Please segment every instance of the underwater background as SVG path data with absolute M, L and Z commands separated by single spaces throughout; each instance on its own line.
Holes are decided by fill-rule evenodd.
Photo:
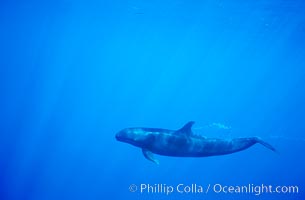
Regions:
M 143 0 L 45 1 L 4 1 L 0 3 L 0 93 L 0 200 L 107 199 L 291 199 L 304 199 L 305 177 L 305 19 L 305 2 L 301 0 L 250 0 L 192 0 L 161 0 L 147 1 Z M 196 121 L 193 130 L 196 134 L 208 137 L 228 138 L 258 136 L 274 146 L 279 153 L 273 152 L 258 144 L 244 151 L 229 155 L 203 158 L 176 158 L 155 155 L 161 161 L 159 166 L 144 158 L 140 149 L 115 140 L 115 133 L 126 127 L 153 127 L 177 130 L 190 120 Z M 208 184 L 237 185 L 249 185 L 298 186 L 298 193 L 229 194 L 212 192 L 206 193 L 174 193 L 168 195 L 164 193 L 129 192 L 131 183 L 137 185 L 146 184 L 167 186 L 198 184 L 206 188 Z

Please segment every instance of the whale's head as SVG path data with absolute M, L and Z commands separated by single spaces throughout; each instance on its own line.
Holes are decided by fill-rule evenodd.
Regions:
M 146 147 L 147 144 L 151 142 L 152 136 L 147 134 L 142 128 L 127 128 L 118 132 L 115 136 L 117 140 L 123 142 L 128 143 L 141 148 Z

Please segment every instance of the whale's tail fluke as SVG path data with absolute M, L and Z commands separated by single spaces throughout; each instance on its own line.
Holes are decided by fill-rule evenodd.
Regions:
M 275 152 L 277 152 L 277 151 L 273 146 L 268 143 L 257 137 L 255 137 L 256 142 L 261 144 L 267 148 Z

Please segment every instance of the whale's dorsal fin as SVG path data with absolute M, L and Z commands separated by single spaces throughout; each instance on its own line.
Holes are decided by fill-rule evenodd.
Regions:
M 153 153 L 146 149 L 142 148 L 142 150 L 144 157 L 158 165 L 159 165 L 159 161 L 156 159 L 154 157 Z
M 176 133 L 185 134 L 189 136 L 192 135 L 192 127 L 195 122 L 193 121 L 189 121 L 191 122 L 186 123 L 182 128 L 176 131 Z

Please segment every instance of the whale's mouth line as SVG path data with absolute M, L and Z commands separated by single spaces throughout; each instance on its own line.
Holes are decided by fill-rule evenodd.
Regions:
M 121 137 L 117 135 L 115 136 L 116 140 L 121 141 L 122 141 L 123 137 Z
M 133 142 L 133 140 L 128 138 L 116 135 L 117 136 L 115 136 L 117 141 L 119 141 L 129 143 Z

